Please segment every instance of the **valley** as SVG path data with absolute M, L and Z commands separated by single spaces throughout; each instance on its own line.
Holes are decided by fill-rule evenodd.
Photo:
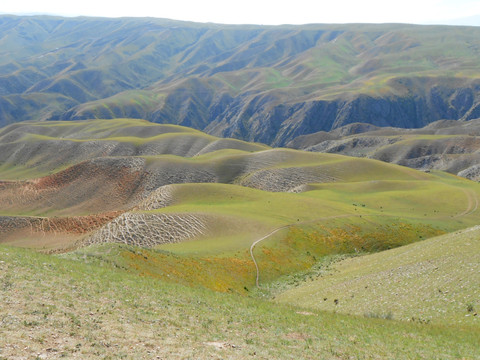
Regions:
M 102 18 L 0 15 L 0 327 L 0 359 L 406 359 L 480 359 L 477 342 L 480 337 L 480 228 L 480 104 L 480 31 L 477 27 L 426 26 L 399 24 L 224 25 L 149 18 Z

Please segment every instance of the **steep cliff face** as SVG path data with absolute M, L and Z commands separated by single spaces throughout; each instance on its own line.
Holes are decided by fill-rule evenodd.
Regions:
M 92 107 L 79 106 L 66 113 L 63 117 L 67 119 L 77 119 L 123 117 L 141 117 L 157 123 L 172 123 L 197 128 L 215 136 L 232 137 L 249 141 L 260 142 L 274 146 L 283 146 L 298 136 L 321 131 L 329 131 L 353 123 L 366 123 L 381 127 L 420 128 L 440 119 L 469 120 L 480 117 L 480 80 L 462 78 L 427 77 L 415 79 L 405 78 L 394 79 L 385 84 L 382 94 L 350 93 L 342 93 L 331 99 L 318 99 L 290 98 L 282 92 L 272 91 L 258 93 L 251 92 L 234 95 L 219 82 L 209 82 L 199 79 L 185 81 L 176 88 L 167 92 L 161 91 L 164 100 L 155 103 L 155 108 L 148 109 L 143 102 L 124 105 L 111 99 L 107 106 L 96 105 Z
M 366 123 L 381 127 L 420 128 L 440 119 L 463 120 L 470 120 L 480 116 L 480 81 L 463 79 L 435 78 L 424 78 L 423 88 L 411 86 L 400 93 L 394 94 L 396 83 L 389 87 L 389 93 L 383 96 L 362 94 L 347 95 L 341 94 L 338 98 L 327 100 L 290 101 L 283 104 L 276 94 L 262 94 L 254 96 L 244 96 L 232 97 L 226 94 L 216 97 L 212 94 L 204 101 L 198 98 L 188 97 L 182 102 L 175 98 L 175 102 L 168 99 L 162 109 L 148 119 L 157 122 L 167 122 L 173 113 L 177 114 L 175 121 L 179 124 L 203 129 L 207 132 L 217 136 L 232 137 L 269 144 L 275 146 L 283 146 L 296 137 L 320 131 L 329 131 L 353 123 Z

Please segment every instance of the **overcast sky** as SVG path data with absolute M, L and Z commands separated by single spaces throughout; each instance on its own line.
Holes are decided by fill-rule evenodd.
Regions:
M 258 0 L 242 0 L 238 1 L 220 0 L 145 0 L 123 1 L 82 0 L 78 1 L 58 0 L 0 0 L 0 13 L 19 14 L 53 14 L 65 16 L 76 16 L 80 15 L 110 17 L 133 16 L 148 16 L 181 20 L 235 24 L 295 24 L 318 23 L 343 23 L 360 22 L 374 23 L 393 22 L 427 24 L 437 24 L 470 23 L 478 26 L 480 17 L 480 0 L 405 0 L 399 1 L 377 0 Z

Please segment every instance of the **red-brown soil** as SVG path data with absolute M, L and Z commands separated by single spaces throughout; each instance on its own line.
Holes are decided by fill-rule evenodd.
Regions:
M 99 228 L 135 205 L 142 197 L 143 188 L 142 181 L 145 175 L 142 160 L 130 159 L 97 159 L 80 163 L 58 173 L 37 179 L 22 181 L 0 181 L 0 243 L 13 243 L 19 246 L 38 247 L 48 249 L 63 249 L 71 247 L 87 234 Z
M 141 197 L 142 189 L 142 180 L 144 173 L 141 161 L 136 164 L 131 161 L 121 161 L 122 159 L 101 159 L 80 163 L 58 173 L 37 179 L 17 182 L 9 181 L 0 182 L 0 204 L 2 204 L 1 213 L 8 215 L 12 214 L 25 215 L 44 215 L 44 214 L 61 216 L 84 215 L 107 212 L 125 210 L 134 206 Z
M 18 246 L 36 247 L 51 251 L 52 249 L 59 250 L 66 250 L 75 246 L 76 242 L 89 233 L 96 230 L 121 214 L 121 211 L 82 216 L 58 217 L 37 217 L 15 216 L 0 216 L 0 243 L 14 243 Z

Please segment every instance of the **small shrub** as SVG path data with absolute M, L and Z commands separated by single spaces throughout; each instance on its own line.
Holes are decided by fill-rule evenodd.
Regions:
M 387 320 L 391 320 L 393 319 L 393 315 L 390 311 L 386 313 L 382 313 L 370 312 L 364 314 L 364 317 L 369 318 L 383 319 Z
M 9 274 L 7 274 L 7 275 L 3 277 L 1 282 L 3 291 L 7 291 L 13 288 L 14 284 L 13 285 L 12 276 Z
M 428 324 L 430 323 L 430 319 L 425 319 L 412 317 L 410 320 L 410 321 L 419 323 L 424 324 Z

